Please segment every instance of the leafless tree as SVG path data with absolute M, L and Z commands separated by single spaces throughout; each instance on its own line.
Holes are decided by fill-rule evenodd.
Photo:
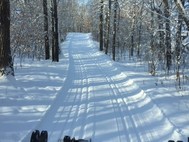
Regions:
M 0 76 L 5 75 L 10 75 L 14 76 L 13 62 L 12 59 L 10 45 L 10 4 L 9 0 L 1 0 L 0 3 Z

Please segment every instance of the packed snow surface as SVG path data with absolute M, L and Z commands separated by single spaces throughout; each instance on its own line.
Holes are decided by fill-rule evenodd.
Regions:
M 15 78 L 5 77 L 0 78 L 0 142 L 29 142 L 32 131 L 36 129 L 43 130 L 47 130 L 49 135 L 49 142 L 55 142 L 67 135 L 77 138 L 91 138 L 93 142 L 165 142 L 170 139 L 177 140 L 182 140 L 186 141 L 189 134 L 189 89 L 187 85 L 181 89 L 177 89 L 175 83 L 169 82 L 171 78 L 152 77 L 146 72 L 145 64 L 137 60 L 130 61 L 123 63 L 118 63 L 113 61 L 106 55 L 98 50 L 98 45 L 91 39 L 91 34 L 77 33 L 69 33 L 65 42 L 61 44 L 61 53 L 60 62 L 26 60 L 21 63 L 15 61 Z

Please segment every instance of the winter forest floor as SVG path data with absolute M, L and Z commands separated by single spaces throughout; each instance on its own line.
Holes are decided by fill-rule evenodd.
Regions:
M 165 142 L 170 139 L 187 141 L 189 134 L 189 81 L 182 85 L 182 89 L 177 89 L 173 76 L 161 77 L 161 74 L 155 77 L 148 75 L 146 64 L 140 61 L 134 60 L 126 61 L 122 63 L 113 62 L 109 57 L 98 51 L 98 48 L 92 39 L 90 34 L 76 33 L 69 33 L 66 41 L 61 45 L 62 51 L 60 62 L 54 63 L 47 61 L 36 61 L 26 60 L 22 62 L 22 67 L 19 63 L 15 63 L 15 78 L 4 77 L 0 78 L 0 142 L 29 142 L 31 132 L 36 129 L 43 130 L 47 130 L 49 134 L 49 142 L 55 142 L 67 135 L 78 138 L 91 138 L 93 142 Z

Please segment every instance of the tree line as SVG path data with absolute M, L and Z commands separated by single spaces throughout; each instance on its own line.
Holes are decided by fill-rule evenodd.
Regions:
M 0 3 L 0 76 L 5 75 L 14 75 L 14 67 L 13 63 L 15 58 L 20 58 L 20 63 L 25 58 L 38 59 L 36 60 L 46 59 L 50 59 L 54 62 L 59 62 L 59 53 L 61 52 L 59 47 L 59 43 L 64 40 L 68 32 L 89 32 L 89 28 L 88 16 L 87 11 L 85 6 L 79 4 L 77 0 L 23 0 L 1 0 Z
M 189 27 L 189 0 L 90 0 L 89 10 L 92 18 L 92 31 L 93 35 L 100 43 L 100 50 L 111 56 L 113 60 L 124 60 L 124 58 L 128 57 L 131 59 L 135 57 L 147 61 L 149 65 L 149 71 L 152 75 L 156 75 L 158 69 L 163 70 L 167 75 L 171 70 L 175 72 L 176 78 L 180 85 L 181 77 L 185 78 L 184 77 L 184 69 L 187 67 L 189 59 L 189 39 L 188 35 Z

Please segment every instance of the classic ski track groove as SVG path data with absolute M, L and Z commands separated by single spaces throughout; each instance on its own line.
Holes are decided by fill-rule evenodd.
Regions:
M 65 125 L 60 127 L 60 132 L 54 134 L 53 130 L 56 130 L 56 125 L 51 126 L 52 130 L 49 131 L 49 142 L 52 142 L 54 138 L 53 136 L 57 136 L 57 142 L 60 138 L 62 139 L 65 135 L 76 136 L 76 138 L 92 138 L 92 141 L 97 142 L 96 140 L 97 132 L 96 134 L 97 124 L 96 120 L 98 119 L 96 115 L 98 110 L 101 106 L 100 105 L 98 109 L 99 102 L 91 100 L 96 97 L 93 82 L 89 80 L 90 71 L 87 70 L 87 65 L 82 58 L 82 55 L 72 54 L 76 48 L 74 44 L 73 46 L 74 34 L 70 38 L 68 46 L 69 63 L 67 71 L 67 77 L 59 91 L 57 91 L 57 97 L 42 118 L 38 124 L 35 128 L 40 130 L 44 128 L 44 124 L 49 124 L 46 122 L 56 123 L 60 122 Z M 102 62 L 99 62 L 93 54 L 89 52 L 88 58 L 94 61 L 96 68 L 98 68 L 98 74 L 100 74 L 103 80 L 105 80 L 109 87 L 111 93 L 105 96 L 110 97 L 109 104 L 106 104 L 108 108 L 114 112 L 114 119 L 117 131 L 119 132 L 118 139 L 120 142 L 130 141 L 131 138 L 138 142 L 144 142 L 145 140 L 140 137 L 140 133 L 137 128 L 137 124 L 142 123 L 138 115 L 134 116 L 132 111 L 128 104 L 128 95 L 129 91 L 126 91 L 121 88 L 116 84 L 116 80 L 111 76 L 112 72 L 111 71 L 107 72 L 101 67 Z M 173 125 L 154 101 L 144 92 L 143 96 L 141 100 L 149 99 L 150 103 L 150 106 L 155 107 L 162 117 L 165 119 L 163 123 L 168 123 L 171 125 L 174 132 L 179 133 L 177 128 Z M 152 141 L 154 137 L 151 133 L 150 137 L 149 134 L 143 134 L 147 140 L 145 141 Z M 115 71 L 117 73 L 112 75 L 118 75 L 122 74 L 126 83 L 129 79 L 124 73 Z M 74 83 L 71 76 L 74 76 L 79 79 L 83 81 L 74 85 Z M 131 91 L 136 95 L 142 91 L 139 87 L 136 89 Z M 26 142 L 30 136 L 31 132 L 20 141 Z M 122 87 L 125 87 L 136 85 L 133 81 L 131 84 L 127 84 Z M 89 51 L 93 50 L 95 54 L 97 52 L 95 48 L 91 46 Z M 80 86 L 80 88 L 72 88 L 68 85 L 72 83 L 74 87 Z M 71 93 L 72 89 L 77 89 L 77 93 Z M 71 70 L 75 67 L 80 72 L 76 72 L 76 70 Z M 108 68 L 115 69 L 108 64 Z M 143 116 L 142 120 L 143 119 L 147 119 L 147 116 Z M 58 110 L 61 105 L 62 108 L 59 112 Z M 69 129 L 73 127 L 75 129 Z M 91 123 L 89 126 L 89 121 Z M 123 91 L 125 92 L 123 95 Z M 83 47 L 88 48 L 90 47 Z
M 128 120 L 126 120 L 125 115 L 124 117 L 123 112 L 129 112 L 129 111 L 126 107 L 126 110 L 122 110 L 124 109 L 118 101 L 118 95 L 119 97 L 121 93 L 120 92 L 118 88 L 115 84 L 113 80 L 109 77 L 107 73 L 105 73 L 105 76 L 104 76 L 107 82 L 108 83 L 112 93 L 111 96 L 113 96 L 113 97 L 116 102 L 115 104 L 113 101 L 114 100 L 110 100 L 112 105 L 114 109 L 114 113 L 116 114 L 115 120 L 116 118 L 117 126 L 119 133 L 121 133 L 120 127 L 123 127 L 122 133 L 124 132 L 128 132 L 129 127 L 127 126 Z M 126 141 L 130 141 L 129 137 L 134 137 L 129 135 L 131 134 L 127 133 L 123 135 L 126 135 L 124 136 Z M 104 73 L 101 67 L 97 61 L 96 62 L 96 57 L 94 60 L 99 69 L 102 74 Z M 132 118 L 129 117 L 129 120 L 134 127 L 133 127 L 135 132 L 136 131 L 137 131 L 135 126 L 134 125 Z M 122 98 L 122 102 L 127 105 L 123 99 Z M 121 139 L 119 134 L 119 141 L 121 142 Z M 137 139 L 138 142 L 141 140 L 139 139 Z M 118 109 L 118 112 L 116 110 Z M 121 123 L 121 124 L 119 123 L 120 121 Z M 119 113 L 119 115 L 117 114 L 118 113 Z
M 123 99 L 122 95 L 123 96 L 118 87 L 115 83 L 114 79 L 111 78 L 113 77 L 109 77 L 109 73 L 108 75 L 106 71 L 106 79 L 110 86 L 112 90 L 114 98 L 116 101 L 116 107 L 113 107 L 119 109 L 120 116 L 122 123 L 122 124 L 124 127 L 125 132 L 129 131 L 125 128 L 127 128 L 127 123 L 131 122 L 133 128 L 135 132 L 134 134 L 136 135 L 136 140 L 133 141 L 139 141 L 137 142 L 144 141 L 152 141 L 153 139 L 153 135 L 150 137 L 146 135 L 146 138 L 148 138 L 148 140 L 141 140 L 140 136 L 138 135 L 139 133 L 136 127 L 136 125 L 134 119 L 138 121 L 136 122 L 140 122 L 141 117 L 140 119 L 138 116 L 136 116 L 132 118 L 132 112 L 129 110 L 127 102 L 127 99 Z M 145 97 L 143 98 L 146 99 L 150 99 L 150 103 L 155 106 L 160 113 L 168 123 L 172 126 L 173 132 L 174 130 L 177 134 L 178 133 L 183 136 L 179 131 L 179 129 L 175 127 L 171 121 L 169 120 L 158 106 L 148 95 L 143 92 Z M 123 114 L 124 110 L 123 111 L 124 107 L 121 107 L 121 104 L 117 101 L 119 95 L 121 99 L 122 104 L 123 102 L 125 107 L 126 106 L 127 106 L 125 111 L 129 113 L 129 120 L 126 120 Z M 99 70 L 103 73 L 101 66 L 99 64 L 96 59 L 94 59 L 96 64 L 94 65 L 98 65 Z M 138 93 L 139 89 L 141 88 L 137 88 L 136 90 Z M 126 79 L 128 77 L 124 74 L 123 74 Z M 119 125 L 117 122 L 117 126 L 119 130 Z M 126 139 L 129 141 L 131 141 L 128 138 Z M 139 90 L 141 91 L 143 91 L 143 90 Z M 112 104 L 114 105 L 113 102 Z M 111 101 L 112 103 L 112 100 Z M 133 136 L 132 137 L 133 139 Z

